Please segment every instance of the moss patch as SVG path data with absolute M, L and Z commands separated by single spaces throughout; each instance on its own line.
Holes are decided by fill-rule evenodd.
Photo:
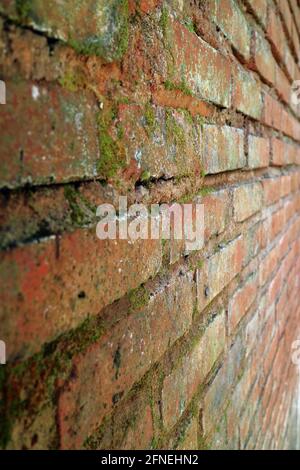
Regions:
M 131 306 L 131 310 L 137 310 L 148 304 L 149 298 L 149 294 L 147 290 L 143 286 L 136 289 L 133 289 L 128 295 Z
M 81 193 L 71 186 L 66 186 L 64 190 L 65 197 L 69 204 L 71 211 L 71 217 L 72 221 L 75 225 L 80 226 L 87 225 L 95 221 L 96 208 L 85 199 Z
M 64 76 L 59 79 L 59 82 L 61 86 L 71 92 L 76 92 L 83 84 L 83 77 L 79 74 L 73 73 L 75 72 L 68 71 Z
M 159 22 L 159 26 L 161 27 L 164 37 L 166 36 L 168 31 L 169 17 L 169 13 L 167 8 L 165 7 L 163 7 L 161 13 L 160 19 Z
M 175 143 L 176 147 L 184 147 L 186 143 L 185 136 L 183 128 L 179 125 L 174 117 L 171 112 L 172 111 L 167 110 L 166 113 L 166 135 L 168 142 L 170 142 Z
M 144 115 L 145 121 L 145 128 L 147 133 L 149 137 L 155 132 L 157 124 L 155 113 L 153 108 L 150 103 L 147 103 L 145 107 Z
M 195 33 L 196 31 L 195 25 L 192 19 L 191 18 L 187 18 L 184 23 L 184 25 L 190 32 Z
M 200 196 L 204 197 L 214 192 L 214 188 L 212 187 L 205 187 L 201 188 L 198 194 Z
M 85 55 L 95 55 L 100 56 L 109 61 L 121 60 L 128 47 L 129 35 L 129 11 L 128 0 L 120 0 L 114 3 L 113 8 L 108 10 L 106 17 L 107 26 L 106 31 L 103 35 L 97 36 L 97 35 L 86 38 L 84 41 L 79 41 L 75 38 L 69 38 L 68 43 L 79 53 Z
M 120 169 L 124 168 L 126 163 L 125 151 L 121 143 L 124 133 L 122 127 L 118 124 L 117 131 L 117 138 L 113 138 L 110 130 L 117 116 L 117 109 L 113 107 L 107 112 L 100 112 L 98 116 L 99 139 L 100 157 L 97 167 L 98 173 L 106 179 L 110 179 L 114 177 L 118 171 Z
M 21 20 L 26 20 L 30 17 L 31 17 L 33 12 L 32 9 L 32 0 L 15 0 L 16 9 L 17 13 Z
M 166 90 L 173 91 L 180 91 L 186 95 L 191 96 L 193 95 L 193 93 L 191 89 L 189 88 L 184 79 L 183 78 L 179 85 L 175 83 L 170 80 L 166 80 L 164 84 Z

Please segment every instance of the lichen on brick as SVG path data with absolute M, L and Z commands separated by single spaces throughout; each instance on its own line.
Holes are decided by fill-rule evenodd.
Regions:
M 43 33 L 46 32 L 49 36 L 67 43 L 71 45 L 78 53 L 89 55 L 97 55 L 109 62 L 121 59 L 127 48 L 129 35 L 129 17 L 128 0 L 66 0 L 62 2 L 55 0 L 46 3 L 42 0 L 16 0 L 16 15 L 19 21 Z M 11 11 L 8 11 L 12 17 Z

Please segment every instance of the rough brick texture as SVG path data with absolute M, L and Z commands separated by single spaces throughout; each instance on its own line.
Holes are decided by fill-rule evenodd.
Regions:
M 80 1 L 2 0 L 0 4 L 0 77 L 7 85 L 6 105 L 0 105 L 0 250 L 0 337 L 7 345 L 7 365 L 0 365 L 0 448 L 14 449 L 300 449 L 298 368 L 291 362 L 292 344 L 300 336 L 300 107 L 290 100 L 292 82 L 300 79 L 300 3 L 296 0 L 208 0 L 204 2 L 168 0 L 88 0 Z M 99 241 L 96 236 L 96 207 L 102 203 L 117 204 L 119 194 L 128 196 L 129 203 L 203 202 L 204 206 L 204 248 L 187 254 L 179 240 Z

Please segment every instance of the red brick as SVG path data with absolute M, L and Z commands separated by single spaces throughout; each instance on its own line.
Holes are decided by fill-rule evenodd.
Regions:
M 252 183 L 254 184 L 242 185 L 238 187 L 233 190 L 233 200 L 234 220 L 238 222 L 242 222 L 256 213 L 261 210 L 262 206 L 262 188 L 260 183 Z
M 291 85 L 288 79 L 283 71 L 278 67 L 276 67 L 276 81 L 275 85 L 281 98 L 288 104 L 290 104 L 291 86 Z
M 47 32 L 48 36 L 68 43 L 78 51 L 92 55 L 99 55 L 109 62 L 120 59 L 124 51 L 124 40 L 126 42 L 125 32 L 128 21 L 128 10 L 125 4 L 112 1 L 106 2 L 105 9 L 101 0 L 86 0 L 75 5 L 72 0 L 68 0 L 62 3 L 56 0 L 54 4 L 51 3 L 47 4 L 40 0 L 33 0 L 30 4 L 30 8 L 21 8 L 17 6 L 13 6 L 13 0 L 6 0 L 3 9 L 11 18 L 28 26 L 40 32 Z M 100 10 L 101 14 L 97 14 Z
M 117 407 L 116 411 L 96 432 L 91 434 L 84 445 L 85 449 L 100 450 L 104 450 L 108 449 L 113 450 L 134 450 L 151 449 L 154 438 L 154 427 L 151 404 L 151 399 L 147 389 L 141 388 L 128 399 L 123 401 L 122 406 Z
M 44 342 L 48 342 L 60 333 L 77 325 L 89 315 L 97 315 L 104 306 L 123 296 L 126 292 L 137 287 L 158 271 L 161 263 L 161 242 L 157 240 L 138 240 L 133 243 L 126 240 L 98 240 L 94 229 L 80 229 L 71 234 L 62 236 L 59 243 L 59 251 L 55 238 L 48 239 L 38 244 L 27 245 L 2 254 L 1 282 L 5 288 L 1 295 L 2 313 L 1 317 L 2 329 L 2 337 L 7 341 L 9 357 L 18 354 L 28 354 L 38 351 Z M 83 299 L 79 293 L 84 293 Z
M 230 401 L 230 393 L 236 378 L 240 371 L 243 362 L 244 354 L 244 347 L 242 343 L 241 337 L 237 337 L 234 344 L 228 352 L 227 357 L 212 383 L 210 385 L 203 399 L 202 408 L 203 422 L 204 434 L 209 435 L 220 419 L 226 405 L 226 403 Z
M 139 5 L 140 10 L 144 13 L 148 13 L 155 9 L 161 2 L 161 0 L 141 0 L 140 4 Z
M 219 294 L 241 269 L 245 259 L 247 252 L 246 244 L 242 237 L 238 237 L 227 244 L 205 261 L 203 267 L 198 271 L 197 285 L 198 307 L 201 310 Z
M 210 194 L 203 196 L 199 197 L 199 203 L 205 204 L 204 205 L 205 231 L 205 238 L 208 239 L 216 235 L 218 235 L 224 232 L 229 216 L 229 207 L 230 203 L 229 198 L 229 192 L 225 190 L 221 190 L 219 191 L 215 191 Z
M 225 342 L 225 313 L 224 311 L 214 319 L 208 326 L 200 340 L 191 352 L 183 358 L 181 364 L 169 375 L 164 380 L 162 395 L 162 411 L 164 424 L 166 428 L 171 428 L 178 420 L 189 403 L 201 383 L 203 383 L 207 375 L 213 366 L 216 360 L 224 348 Z
M 280 199 L 281 189 L 281 179 L 279 178 L 268 178 L 263 180 L 262 185 L 263 183 L 265 205 L 269 205 L 273 204 Z
M 251 10 L 261 22 L 264 26 L 266 25 L 267 15 L 267 3 L 263 0 L 246 0 L 247 2 L 250 6 Z
M 237 3 L 235 0 L 209 0 L 208 3 L 213 20 L 228 38 L 237 52 L 242 55 L 245 60 L 250 59 L 250 49 L 251 29 Z
M 186 112 L 181 109 L 170 109 L 157 106 L 149 105 L 143 107 L 133 104 L 121 104 L 119 111 L 118 122 L 122 127 L 124 135 L 122 139 L 127 155 L 132 155 L 137 172 L 137 178 L 145 172 L 150 174 L 150 176 L 156 178 L 165 177 L 169 178 L 173 176 L 179 177 L 187 174 L 187 166 L 190 172 L 200 174 L 200 161 L 201 157 L 200 134 L 200 126 L 193 122 Z M 147 120 L 150 120 L 150 126 Z
M 255 55 L 254 53 L 255 68 L 264 79 L 266 81 L 271 84 L 275 84 L 275 73 L 277 66 L 276 62 L 272 54 L 271 49 L 268 43 L 262 36 L 262 35 L 257 32 L 254 33 L 255 43 Z
M 272 156 L 271 160 L 273 164 L 277 166 L 281 166 L 285 165 L 286 161 L 286 147 L 284 142 L 276 138 L 272 138 L 271 143 L 272 148 L 271 153 L 272 151 Z
M 61 448 L 79 448 L 88 434 L 97 426 L 101 424 L 103 417 L 110 412 L 115 402 L 128 392 L 129 390 L 178 338 L 184 334 L 191 324 L 193 307 L 192 283 L 189 277 L 180 277 L 150 298 L 149 304 L 143 307 L 139 307 L 138 311 L 121 321 L 97 343 L 94 344 L 73 359 L 74 375 L 65 385 L 62 393 L 59 398 L 59 419 L 61 434 Z
M 249 135 L 248 140 L 248 164 L 249 168 L 263 168 L 269 166 L 270 154 L 270 144 L 269 139 L 266 138 Z
M 269 8 L 267 28 L 267 35 L 273 46 L 273 49 L 277 56 L 282 60 L 284 60 L 286 40 L 282 25 L 279 16 L 274 8 Z
M 281 105 L 273 98 L 269 95 L 265 93 L 264 100 L 264 104 L 262 121 L 267 125 L 271 127 L 273 127 L 278 130 L 282 129 L 284 125 L 283 121 L 283 111 Z
M 233 95 L 232 102 L 234 107 L 239 111 L 243 113 L 256 119 L 260 119 L 262 111 L 262 105 L 261 86 L 259 81 L 254 78 L 254 75 L 240 67 L 236 67 L 234 70 L 233 79 Z
M 265 285 L 265 284 L 270 277 L 274 272 L 277 266 L 278 260 L 278 253 L 275 247 L 261 260 L 259 271 L 260 271 L 260 285 Z
M 16 187 L 27 183 L 36 184 L 92 178 L 97 175 L 97 164 L 100 157 L 98 145 L 98 131 L 96 121 L 97 108 L 95 99 L 91 93 L 83 92 L 76 94 L 67 91 L 59 86 L 51 85 L 44 86 L 37 83 L 28 83 L 22 82 L 15 84 L 9 81 L 7 85 L 7 104 L 1 111 L 0 123 L 2 131 L 1 146 L 2 163 L 0 177 L 0 186 Z
M 288 31 L 291 32 L 292 24 L 292 16 L 291 11 L 289 7 L 289 3 L 287 2 L 282 2 L 282 0 L 276 0 L 276 3 L 284 19 L 285 25 Z
M 230 126 L 219 127 L 215 125 L 203 125 L 202 138 L 202 150 L 204 171 L 208 174 L 212 174 L 244 167 L 246 162 L 246 158 L 244 152 L 244 134 L 243 130 L 229 127 Z
M 181 83 L 183 79 L 197 97 L 203 98 L 216 104 L 228 107 L 230 106 L 230 64 L 225 57 L 200 38 L 186 28 L 178 22 L 172 22 L 172 37 L 174 65 L 171 79 L 175 82 Z
M 231 335 L 242 318 L 247 312 L 250 307 L 253 303 L 256 297 L 257 293 L 257 278 L 255 275 L 251 275 L 246 281 L 244 285 L 236 291 L 236 292 L 232 297 L 229 303 L 228 315 L 229 325 L 229 331 Z

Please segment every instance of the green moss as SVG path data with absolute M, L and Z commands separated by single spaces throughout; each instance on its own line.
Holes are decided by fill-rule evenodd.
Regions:
M 198 262 L 197 260 L 196 267 L 197 269 L 201 270 L 203 268 L 204 262 L 203 260 L 199 260 Z
M 117 127 L 117 138 L 120 140 L 124 137 L 125 133 L 123 126 L 120 124 L 118 124 Z
M 186 95 L 191 96 L 193 95 L 193 93 L 191 89 L 189 88 L 184 79 L 179 83 L 181 84 L 176 84 L 170 80 L 166 80 L 164 83 L 165 89 L 169 90 L 170 91 L 180 91 Z
M 44 345 L 43 350 L 28 359 L 13 366 L 0 367 L 0 447 L 5 448 L 10 439 L 11 431 L 16 421 L 25 418 L 34 416 L 50 403 L 54 403 L 57 398 L 57 381 L 58 377 L 62 382 L 69 379 L 73 364 L 73 357 L 82 352 L 90 345 L 99 340 L 104 332 L 104 327 L 100 318 L 87 318 L 79 327 L 61 335 L 50 343 Z
M 153 449 L 159 449 L 160 447 L 160 440 L 158 438 L 154 437 L 152 439 L 150 448 Z
M 140 181 L 143 182 L 147 182 L 149 181 L 151 177 L 151 173 L 148 171 L 143 171 L 142 176 L 141 174 Z
M 128 21 L 123 21 L 120 27 L 118 35 L 118 45 L 116 49 L 116 59 L 121 59 L 122 57 L 125 53 L 128 47 L 129 37 L 129 30 Z M 128 18 L 129 12 L 128 0 L 121 0 L 118 7 L 120 11 L 116 14 L 120 17 L 120 13 L 124 18 Z
M 32 14 L 32 0 L 15 0 L 16 9 L 17 13 L 21 19 L 22 20 L 27 20 Z
M 191 202 L 193 199 L 194 195 L 190 193 L 187 194 L 181 197 L 178 201 L 179 203 L 184 204 Z
M 178 147 L 184 147 L 186 143 L 184 131 L 182 127 L 178 124 L 176 120 L 172 114 L 168 109 L 166 112 L 166 134 L 168 142 L 170 142 L 174 143 Z
M 96 208 L 92 205 L 81 195 L 79 191 L 77 191 L 71 186 L 66 186 L 64 190 L 65 197 L 69 204 L 71 211 L 71 217 L 72 221 L 75 225 L 80 226 L 86 225 L 92 222 L 95 218 Z
M 124 150 L 121 145 L 121 139 L 124 134 L 120 125 L 117 131 L 117 139 L 114 139 L 110 133 L 109 130 L 117 116 L 117 111 L 113 106 L 107 113 L 99 113 L 98 118 L 99 137 L 100 159 L 97 166 L 98 173 L 106 179 L 110 179 L 114 177 L 118 170 L 125 167 L 125 159 Z
M 140 287 L 132 290 L 128 295 L 132 310 L 137 310 L 148 304 L 149 298 L 149 294 L 145 287 L 142 286 Z
M 161 13 L 160 19 L 159 21 L 159 25 L 161 28 L 164 36 L 166 36 L 168 31 L 169 17 L 169 13 L 167 8 L 165 7 L 163 7 Z
M 212 187 L 204 187 L 199 191 L 198 195 L 204 197 L 212 193 L 213 191 L 214 193 L 214 188 Z
M 98 163 L 97 168 L 100 175 L 106 178 L 111 178 L 115 175 L 119 168 L 123 167 L 123 162 L 119 160 L 118 153 L 118 147 L 114 140 L 106 130 L 102 129 L 100 137 L 100 152 L 101 158 Z
M 79 89 L 82 84 L 82 77 L 79 77 L 81 76 L 75 74 L 74 72 L 68 71 L 64 76 L 59 79 L 59 81 L 60 85 L 66 89 L 71 92 L 75 92 Z
M 190 124 L 188 125 L 193 126 L 194 124 L 193 116 L 191 114 L 188 110 L 184 109 L 183 108 L 182 113 L 184 114 L 186 121 Z
M 192 19 L 191 18 L 187 18 L 185 22 L 184 21 L 184 25 L 190 32 L 194 33 L 196 31 L 195 29 L 195 25 Z
M 157 124 L 154 110 L 150 103 L 147 103 L 145 107 L 144 115 L 145 121 L 145 125 L 146 131 L 149 137 L 155 132 Z
M 74 38 L 69 38 L 68 43 L 72 47 L 79 53 L 85 55 L 95 55 L 100 56 L 110 61 L 117 60 L 121 60 L 128 47 L 129 35 L 129 23 L 128 25 L 129 11 L 128 0 L 120 0 L 119 2 L 115 2 L 114 8 L 110 11 L 106 19 L 107 21 L 107 31 L 104 35 L 98 36 L 92 36 L 83 41 L 79 41 Z

